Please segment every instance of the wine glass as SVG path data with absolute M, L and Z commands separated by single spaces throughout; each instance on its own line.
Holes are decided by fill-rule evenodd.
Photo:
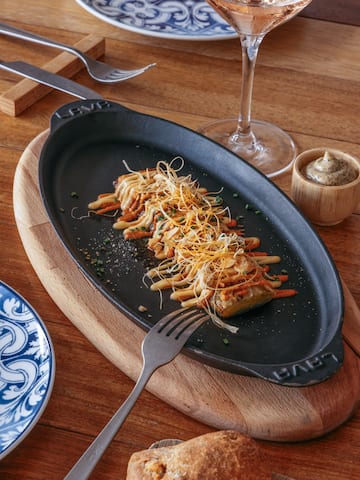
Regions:
M 296 147 L 291 137 L 279 127 L 270 123 L 251 119 L 251 107 L 254 72 L 259 47 L 266 33 L 293 17 L 309 4 L 312 0 L 206 0 L 228 23 L 233 26 L 239 35 L 242 49 L 242 85 L 240 103 L 240 116 L 236 119 L 226 119 L 213 122 L 201 128 L 200 132 L 207 136 L 224 145 L 261 171 L 270 178 L 282 173 L 291 167 L 296 155 Z

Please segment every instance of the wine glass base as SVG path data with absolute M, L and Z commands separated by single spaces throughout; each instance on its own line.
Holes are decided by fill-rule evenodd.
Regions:
M 294 142 L 288 134 L 278 127 L 270 123 L 255 120 L 251 122 L 251 134 L 247 136 L 240 135 L 235 133 L 238 125 L 238 119 L 225 119 L 208 124 L 200 129 L 200 133 L 223 145 L 235 153 L 270 178 L 281 174 L 290 169 L 296 156 L 296 147 Z

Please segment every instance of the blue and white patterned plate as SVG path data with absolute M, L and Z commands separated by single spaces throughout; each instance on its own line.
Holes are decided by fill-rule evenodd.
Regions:
M 214 40 L 234 38 L 237 36 L 233 28 L 220 17 L 206 1 L 202 0 L 76 0 L 79 4 L 92 14 L 105 21 L 119 27 L 135 32 L 158 37 L 183 40 Z
M 51 340 L 44 325 L 36 313 L 20 295 L 7 285 L 0 281 L 0 460 L 4 457 L 18 445 L 27 435 L 38 421 L 50 397 L 54 381 L 55 367 L 55 360 Z

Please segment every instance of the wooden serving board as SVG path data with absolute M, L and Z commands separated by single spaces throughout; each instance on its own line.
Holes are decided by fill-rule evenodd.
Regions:
M 255 378 L 228 373 L 202 364 L 181 354 L 170 364 L 159 369 L 153 376 L 147 386 L 148 390 L 178 410 L 206 424 L 219 429 L 237 429 L 256 438 L 279 441 L 297 441 L 318 437 L 339 426 L 349 418 L 357 407 L 360 396 L 360 368 L 357 355 L 360 355 L 360 312 L 349 291 L 344 284 L 346 306 L 344 327 L 345 349 L 345 361 L 340 370 L 330 379 L 315 386 L 298 388 L 280 386 Z M 14 208 L 17 225 L 23 244 L 32 265 L 48 293 L 73 324 L 112 362 L 127 375 L 134 380 L 138 377 L 142 364 L 140 346 L 145 333 L 126 317 L 89 282 L 64 248 L 48 219 L 39 194 L 38 185 L 38 157 L 48 133 L 46 130 L 32 141 L 21 156 L 14 179 Z

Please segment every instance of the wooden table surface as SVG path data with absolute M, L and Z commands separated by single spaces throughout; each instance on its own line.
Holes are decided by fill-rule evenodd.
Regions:
M 52 112 L 74 98 L 54 91 L 15 118 L 0 112 L 0 176 L 1 220 L 0 237 L 0 279 L 13 287 L 28 300 L 44 320 L 54 344 L 57 371 L 52 397 L 39 422 L 19 446 L 0 462 L 0 478 L 6 480 L 54 480 L 62 478 L 130 392 L 134 383 L 98 352 L 57 307 L 38 279 L 26 255 L 15 224 L 12 200 L 13 179 L 18 160 L 30 141 L 47 128 Z M 209 120 L 237 115 L 241 65 L 238 40 L 204 42 L 168 40 L 141 35 L 116 28 L 90 15 L 73 0 L 54 2 L 47 0 L 27 1 L 1 0 L 0 20 L 72 44 L 92 32 L 106 37 L 106 61 L 129 68 L 157 61 L 157 67 L 142 76 L 118 85 L 102 85 L 92 81 L 83 70 L 73 78 L 108 98 L 138 111 L 155 114 L 195 129 Z M 360 29 L 356 25 L 316 19 L 301 16 L 270 33 L 261 46 L 255 80 L 253 110 L 254 117 L 273 122 L 286 129 L 294 138 L 300 150 L 323 145 L 337 147 L 360 157 L 360 126 L 359 117 L 360 91 Z M 319 439 L 298 443 L 259 442 L 260 447 L 268 457 L 274 471 L 289 475 L 297 480 L 347 480 L 360 478 L 360 415 L 357 411 L 345 425 Z M 123 479 L 131 452 L 145 448 L 160 438 L 191 438 L 214 429 L 185 416 L 144 390 L 134 409 L 91 477 L 98 480 Z M 356 302 L 360 306 L 360 216 L 358 211 L 338 226 L 317 228 Z M 42 66 L 57 54 L 54 50 L 0 37 L 1 58 L 8 60 L 22 59 Z M 5 92 L 20 80 L 14 75 L 0 71 L 0 93 Z M 289 192 L 290 178 L 289 174 L 274 180 L 285 192 Z

